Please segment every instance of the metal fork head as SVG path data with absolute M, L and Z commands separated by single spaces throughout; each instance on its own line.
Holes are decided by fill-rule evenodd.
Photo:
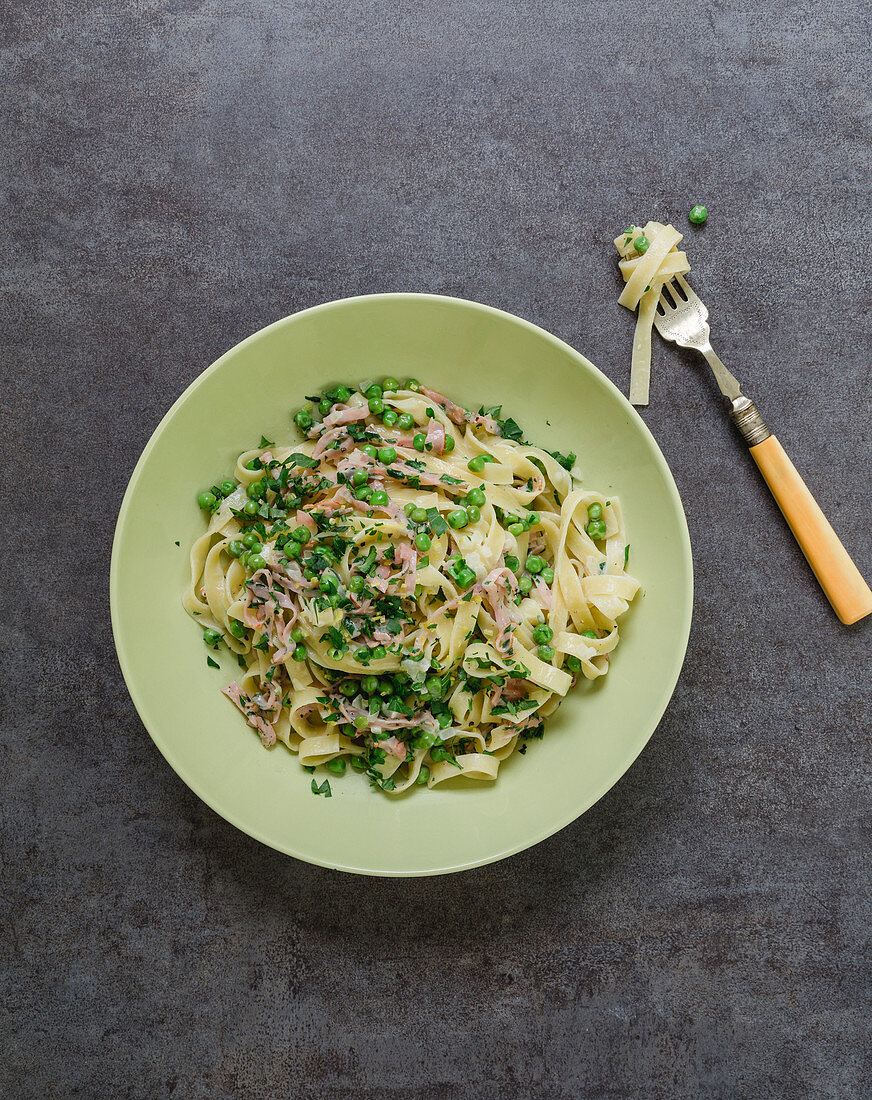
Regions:
M 708 310 L 681 274 L 668 283 L 664 284 L 655 314 L 654 323 L 663 338 L 676 343 L 680 346 L 701 349 L 706 346 L 710 346 L 710 328 L 708 322 Z

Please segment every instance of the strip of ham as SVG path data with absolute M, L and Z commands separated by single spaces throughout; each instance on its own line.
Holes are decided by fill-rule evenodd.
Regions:
M 323 433 L 319 438 L 313 450 L 313 458 L 323 457 L 336 441 L 344 437 L 346 443 L 353 445 L 353 440 L 348 436 L 344 427 L 339 426 L 331 429 Z
M 406 746 L 404 742 L 398 740 L 395 735 L 385 740 L 379 742 L 379 747 L 387 751 L 400 760 L 405 760 L 406 754 Z
M 421 387 L 420 393 L 431 400 L 442 406 L 449 418 L 454 423 L 458 425 L 464 424 L 468 418 L 464 409 L 457 405 L 449 399 L 436 391 Z
M 488 433 L 494 435 L 502 435 L 501 430 L 497 421 L 491 417 L 479 414 L 474 417 L 471 422 L 475 425 L 483 426 Z
M 323 419 L 323 427 L 330 429 L 338 425 L 344 425 L 364 420 L 369 414 L 369 409 L 367 405 L 357 406 L 337 406 Z
M 431 452 L 441 455 L 444 451 L 445 441 L 446 435 L 444 426 L 434 418 L 431 418 L 429 424 L 425 443 L 430 445 Z
M 243 702 L 240 685 L 235 681 L 220 690 L 240 709 L 249 724 L 259 732 L 261 741 L 264 747 L 272 747 L 276 742 L 276 734 L 271 724 L 250 709 L 251 705 Z
M 483 596 L 489 605 L 497 628 L 497 635 L 493 642 L 496 648 L 505 652 L 511 649 L 511 638 L 516 622 L 513 612 L 513 606 L 509 601 L 509 591 L 513 593 L 517 588 L 517 579 L 512 571 L 503 566 L 493 570 L 476 588 Z
M 396 553 L 397 559 L 400 564 L 403 581 L 402 591 L 404 595 L 409 596 L 413 595 L 415 590 L 418 556 L 411 544 L 404 542 L 397 547 Z

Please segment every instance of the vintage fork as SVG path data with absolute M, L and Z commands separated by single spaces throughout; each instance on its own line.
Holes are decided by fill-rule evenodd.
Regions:
M 729 403 L 729 414 L 746 442 L 792 532 L 840 620 L 848 625 L 872 613 L 872 592 L 777 439 L 770 432 L 753 402 L 743 394 L 737 380 L 711 347 L 707 308 L 682 276 L 678 274 L 673 282 L 665 284 L 655 313 L 655 326 L 665 339 L 701 352 L 708 362 L 721 392 Z

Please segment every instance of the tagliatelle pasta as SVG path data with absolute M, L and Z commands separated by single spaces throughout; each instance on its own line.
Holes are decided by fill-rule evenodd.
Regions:
M 689 272 L 690 266 L 685 253 L 675 249 L 683 236 L 672 226 L 649 220 L 643 230 L 633 225 L 614 240 L 621 258 L 619 266 L 626 285 L 617 301 L 631 310 L 638 310 L 638 314 L 633 346 L 629 399 L 633 405 L 648 405 L 649 399 L 651 356 L 651 339 L 656 309 L 664 284 L 678 275 Z
M 494 781 L 503 760 L 536 736 L 579 675 L 591 679 L 605 675 L 619 638 L 618 623 L 640 586 L 626 571 L 629 551 L 619 500 L 583 486 L 571 474 L 575 459 L 524 443 L 519 426 L 496 407 L 473 413 L 416 382 L 385 381 L 332 389 L 294 417 L 305 441 L 278 445 L 268 440 L 239 456 L 234 476 L 200 495 L 199 504 L 211 514 L 208 528 L 191 549 L 191 582 L 182 602 L 201 625 L 207 645 L 227 644 L 241 667 L 237 679 L 223 689 L 269 748 L 281 740 L 306 766 L 341 775 L 348 762 L 382 790 L 397 793 L 416 783 L 432 787 L 455 776 Z M 329 784 L 312 781 L 313 791 L 330 794 Z

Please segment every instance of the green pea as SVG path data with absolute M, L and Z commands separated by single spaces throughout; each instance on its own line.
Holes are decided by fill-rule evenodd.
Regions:
M 443 449 L 445 454 L 453 452 L 455 448 L 455 442 L 454 438 L 450 435 L 446 435 Z
M 425 451 L 426 437 L 425 433 L 417 433 L 413 438 L 413 446 L 415 450 L 421 452 Z
M 410 518 L 417 523 L 423 523 L 427 521 L 428 517 L 427 510 L 415 505 L 409 514 Z
M 469 520 L 472 523 L 477 523 L 481 517 L 480 509 L 474 505 L 469 505 L 466 509 Z
M 301 644 L 304 640 L 304 631 L 300 628 L 295 628 L 290 632 L 290 638 L 297 644 Z
M 647 251 L 650 246 L 650 240 L 643 234 L 635 238 L 634 243 L 635 248 L 638 253 L 643 254 Z
M 403 507 L 403 511 L 407 517 L 411 518 L 412 514 L 416 509 L 416 505 L 412 502 L 407 502 Z
M 601 540 L 605 538 L 606 534 L 606 526 L 604 521 L 600 520 L 594 520 L 587 524 L 585 529 L 590 538 L 597 540 Z
M 526 529 L 523 523 L 513 523 L 508 528 L 508 530 L 513 536 L 518 537 L 524 534 Z
M 425 681 L 425 689 L 428 695 L 435 698 L 441 698 L 444 691 L 444 684 L 442 678 L 437 676 L 428 676 Z
M 398 421 L 398 413 L 394 410 L 390 408 L 387 408 L 382 416 L 383 423 L 388 427 L 394 427 Z
M 539 513 L 531 510 L 524 521 L 526 527 L 529 528 L 540 523 L 540 518 Z
M 397 379 L 390 376 L 382 380 L 382 388 L 384 392 L 396 392 L 399 388 L 399 383 Z
M 252 572 L 256 572 L 266 567 L 266 561 L 259 553 L 253 553 L 248 556 L 247 565 Z
M 540 624 L 533 630 L 532 635 L 534 641 L 538 644 L 545 644 L 550 642 L 553 638 L 553 629 L 545 624 Z
M 430 777 L 430 771 L 429 766 L 423 765 L 420 770 L 416 779 L 416 785 L 427 785 Z
M 254 500 L 247 500 L 242 508 L 247 515 L 256 515 L 259 511 L 260 506 L 258 502 Z
M 332 408 L 332 403 L 328 398 L 323 398 L 319 401 L 318 408 L 322 416 L 329 414 Z
M 367 718 L 363 715 L 357 715 L 354 720 L 354 726 L 356 730 L 363 730 L 367 728 L 368 724 Z
M 373 397 L 368 400 L 368 406 L 370 413 L 377 416 L 381 416 L 385 409 L 384 401 L 379 397 Z
M 239 558 L 246 548 L 241 540 L 231 540 L 225 548 L 229 555 L 234 558 Z
M 543 644 L 538 647 L 538 655 L 540 659 L 545 662 L 550 662 L 555 657 L 555 650 L 553 646 Z
M 344 385 L 339 385 L 334 391 L 336 403 L 346 403 L 349 399 L 351 395 L 351 390 Z
M 483 471 L 486 463 L 483 455 L 479 455 L 470 459 L 467 463 L 467 467 L 472 471 L 478 473 Z
M 365 444 L 361 449 L 366 455 L 374 460 L 377 459 L 378 452 L 375 446 L 371 444 Z
M 438 715 L 437 719 L 440 729 L 444 729 L 451 725 L 453 720 L 453 714 L 443 712 Z
M 306 410 L 299 410 L 294 416 L 294 421 L 299 428 L 303 431 L 307 431 L 312 427 L 313 419 L 310 413 Z
M 542 569 L 540 576 L 546 584 L 550 585 L 554 580 L 554 570 L 550 567 L 547 566 Z
M 598 634 L 592 630 L 582 632 L 581 637 L 587 637 L 593 639 L 598 639 Z
M 303 571 L 303 575 L 307 580 L 311 580 L 315 579 L 316 575 L 315 571 L 307 567 Z
M 298 542 L 302 547 L 310 541 L 311 535 L 309 528 L 303 525 L 300 525 L 291 532 L 292 539 Z
M 285 543 L 285 545 L 283 549 L 286 556 L 292 560 L 299 560 L 302 555 L 302 547 L 299 543 L 292 539 Z
M 413 749 L 417 750 L 424 749 L 428 749 L 434 745 L 438 735 L 432 731 L 423 731 L 412 740 L 411 745 Z
M 592 521 L 601 520 L 603 511 L 602 506 L 599 502 L 593 502 L 588 508 L 588 518 Z
M 245 549 L 253 549 L 257 545 L 258 549 L 261 548 L 261 544 L 258 539 L 256 533 L 249 531 L 243 537 L 241 541 Z
M 226 479 L 221 482 L 220 486 L 222 494 L 226 497 L 232 494 L 236 488 L 236 482 L 230 479 Z
M 377 677 L 372 675 L 362 677 L 361 684 L 364 694 L 371 695 L 378 690 L 379 682 Z
M 381 398 L 384 392 L 382 387 L 377 383 L 370 383 L 363 392 L 367 398 Z
M 350 578 L 347 586 L 350 591 L 354 593 L 360 593 L 364 586 L 365 582 L 362 576 L 355 574 Z
M 580 659 L 573 655 L 567 655 L 565 664 L 567 669 L 572 673 L 575 674 L 581 671 L 582 663 Z
M 356 681 L 352 680 L 346 680 L 340 685 L 340 690 L 343 695 L 348 698 L 353 698 L 358 692 L 358 685 Z
M 707 207 L 700 205 L 694 205 L 689 212 L 689 219 L 691 223 L 699 225 L 704 223 L 707 218 Z
M 545 566 L 545 560 L 536 555 L 529 555 L 526 561 L 526 568 L 529 573 L 534 574 L 540 573 Z
M 454 529 L 461 529 L 467 525 L 468 521 L 468 516 L 466 510 L 462 508 L 458 508 L 449 512 L 446 518 L 449 525 Z
M 206 491 L 199 494 L 197 499 L 198 505 L 201 509 L 210 509 L 214 507 L 217 502 L 216 496 L 210 491 Z
M 383 660 L 387 655 L 386 648 L 382 645 L 377 645 L 372 649 L 371 654 L 373 660 Z
M 386 465 L 389 465 L 395 461 L 397 457 L 396 449 L 392 446 L 387 446 L 379 449 L 378 453 L 378 457 L 381 462 Z
M 321 591 L 329 595 L 337 593 L 338 581 L 335 575 L 330 570 L 326 570 L 319 576 L 319 587 Z
M 413 378 L 410 378 L 405 381 L 404 388 L 412 392 L 420 392 L 420 384 L 418 380 Z
M 428 534 L 423 531 L 419 531 L 415 537 L 415 544 L 418 550 L 422 552 L 428 551 L 431 547 L 431 540 Z
M 522 594 L 528 594 L 532 588 L 532 580 L 528 575 L 524 575 L 519 578 L 519 589 Z
M 505 560 L 505 566 L 516 574 L 520 566 L 520 561 L 515 555 L 506 555 Z
M 409 413 L 404 412 L 399 415 L 398 420 L 398 427 L 402 430 L 409 430 L 415 425 L 414 417 Z
M 308 653 L 304 645 L 298 644 L 295 648 L 292 654 L 292 658 L 296 661 L 301 662 L 306 660 Z
M 357 469 L 353 472 L 351 480 L 353 485 L 358 486 L 366 484 L 368 479 L 368 472 L 364 469 Z
M 484 490 L 478 486 L 469 491 L 466 498 L 466 503 L 481 507 L 485 504 L 486 498 Z
M 255 481 L 248 485 L 246 489 L 246 493 L 249 498 L 255 500 L 262 496 L 265 491 L 265 487 L 261 481 Z
M 372 493 L 369 499 L 370 506 L 386 506 L 389 502 L 389 497 L 386 491 L 378 490 Z
M 355 489 L 355 494 L 357 498 L 366 501 L 370 500 L 374 491 L 371 486 L 365 485 Z
M 205 629 L 203 635 L 204 643 L 210 646 L 216 646 L 221 640 L 222 636 L 220 632 L 214 629 Z

